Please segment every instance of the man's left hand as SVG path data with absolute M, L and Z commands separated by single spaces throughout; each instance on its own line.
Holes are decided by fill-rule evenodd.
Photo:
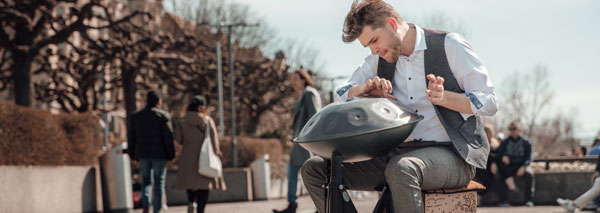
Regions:
M 523 166 L 519 168 L 516 174 L 516 175 L 520 177 L 524 175 L 525 171 L 525 166 Z
M 434 74 L 430 74 L 426 76 L 429 81 L 428 88 L 425 93 L 428 94 L 428 100 L 434 104 L 437 105 L 442 105 L 442 104 L 444 100 L 444 85 L 443 87 L 444 79 L 443 77 L 432 75 Z

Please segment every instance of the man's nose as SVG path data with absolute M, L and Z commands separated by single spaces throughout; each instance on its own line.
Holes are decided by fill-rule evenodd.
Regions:
M 370 49 L 373 55 L 377 55 L 379 51 L 379 49 L 375 47 L 371 46 L 369 46 Z

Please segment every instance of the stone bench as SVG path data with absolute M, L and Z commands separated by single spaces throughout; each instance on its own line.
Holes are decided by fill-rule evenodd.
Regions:
M 423 191 L 423 200 L 425 208 L 425 213 L 434 212 L 446 212 L 448 213 L 452 212 L 471 213 L 477 212 L 477 191 L 485 190 L 485 187 L 479 183 L 474 181 L 470 181 L 468 185 L 463 187 L 451 189 L 445 189 L 427 190 Z

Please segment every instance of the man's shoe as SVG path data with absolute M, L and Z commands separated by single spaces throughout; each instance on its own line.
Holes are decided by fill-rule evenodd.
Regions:
M 567 199 L 557 198 L 556 202 L 564 208 L 569 212 L 574 212 L 576 208 L 572 201 Z
M 511 205 L 506 201 L 502 201 L 498 203 L 497 206 L 502 207 L 510 207 Z
M 145 208 L 143 208 L 143 213 L 149 213 L 149 208 L 147 207 Z
M 280 211 L 278 210 L 276 210 L 274 208 L 273 213 L 295 213 L 297 208 L 297 204 L 295 203 L 289 203 L 288 207 L 285 209 Z
M 530 207 L 534 206 L 534 203 L 531 201 L 527 201 L 525 204 L 525 205 Z

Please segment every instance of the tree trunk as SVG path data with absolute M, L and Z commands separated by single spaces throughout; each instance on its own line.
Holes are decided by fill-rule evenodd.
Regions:
M 12 69 L 13 80 L 14 86 L 14 96 L 15 104 L 22 106 L 31 107 L 32 105 L 32 92 L 31 69 L 31 65 L 34 58 L 24 53 L 20 53 L 15 51 L 13 57 L 14 63 Z
M 123 88 L 123 92 L 127 117 L 128 121 L 130 116 L 131 115 L 136 112 L 137 108 L 136 103 L 136 87 L 135 80 L 136 72 L 132 70 L 128 70 L 123 72 L 122 81 Z

